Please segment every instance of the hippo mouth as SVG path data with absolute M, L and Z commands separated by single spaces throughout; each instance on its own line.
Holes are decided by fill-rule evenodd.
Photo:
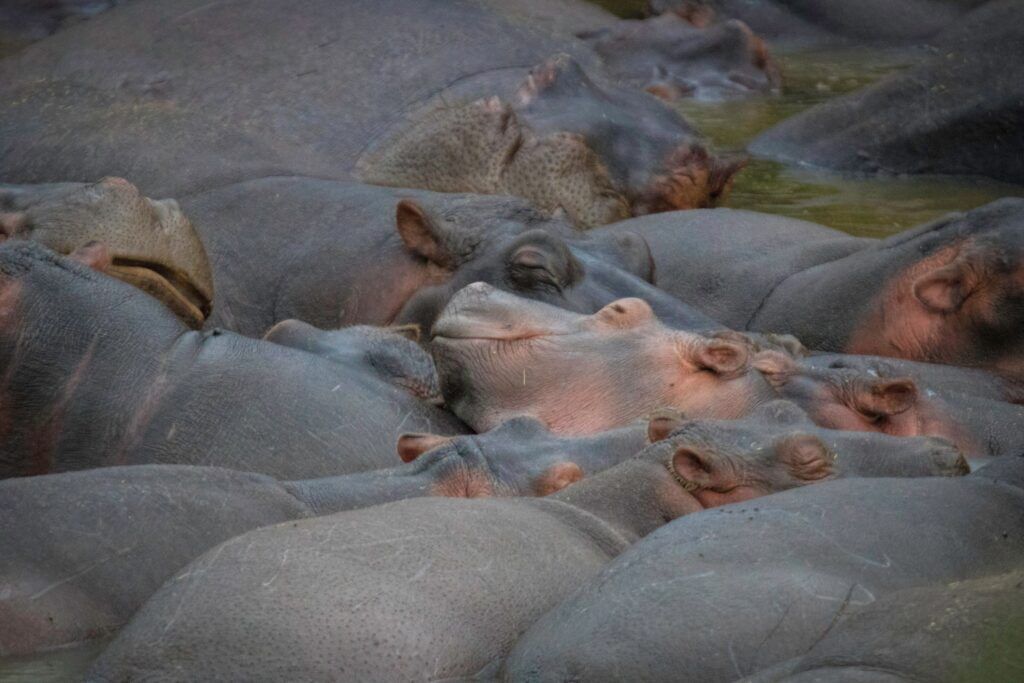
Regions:
M 144 291 L 162 302 L 176 315 L 193 329 L 200 329 L 211 311 L 211 301 L 183 274 L 161 264 L 149 261 L 114 256 L 109 274 Z

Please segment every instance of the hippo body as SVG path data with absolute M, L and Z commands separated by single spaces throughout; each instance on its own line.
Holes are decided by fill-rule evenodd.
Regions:
M 681 670 L 698 681 L 731 681 L 809 651 L 841 617 L 899 590 L 978 578 L 1018 569 L 1024 556 L 1024 458 L 1001 458 L 969 476 L 951 479 L 861 479 L 825 483 L 689 516 L 659 530 L 619 557 L 592 582 L 535 623 L 519 641 L 505 663 L 504 680 L 558 681 L 626 679 L 636 681 L 673 680 Z
M 1024 44 L 1020 28 L 1024 19 L 1024 10 L 1018 2 L 991 2 L 967 16 L 952 29 L 936 38 L 936 54 L 906 72 L 894 74 L 866 88 L 802 112 L 765 131 L 750 144 L 750 151 L 782 161 L 864 173 L 978 175 L 1015 183 L 1024 183 L 1024 66 Z
M 394 382 L 394 369 L 383 375 L 372 366 L 380 338 L 365 339 L 355 332 L 351 344 L 368 344 L 358 362 L 342 364 L 315 354 L 230 333 L 188 331 L 164 306 L 132 287 L 29 242 L 8 242 L 0 247 L 0 314 L 3 318 L 1 351 L 5 366 L 4 404 L 12 419 L 4 423 L 3 476 L 35 474 L 110 465 L 154 463 L 220 465 L 290 479 L 347 473 L 394 464 L 394 442 L 401 431 L 414 430 L 456 434 L 466 430 L 458 420 Z M 423 352 L 411 341 L 392 335 L 413 360 Z M 430 365 L 428 361 L 409 365 L 413 377 Z
M 40 40 L 62 28 L 70 26 L 79 21 L 93 17 L 127 0 L 9 0 L 0 7 L 0 58 L 17 52 L 34 42 Z
M 239 0 L 211 5 L 200 0 L 155 0 L 125 5 L 30 48 L 0 66 L 0 138 L 9 142 L 0 153 L 0 176 L 11 183 L 86 180 L 114 172 L 130 178 L 148 194 L 178 197 L 246 180 L 275 176 L 304 176 L 445 191 L 520 194 L 549 212 L 562 207 L 578 226 L 606 223 L 633 213 L 712 204 L 726 193 L 739 164 L 713 159 L 694 131 L 677 113 L 643 92 L 616 85 L 601 75 L 600 59 L 559 22 L 547 22 L 535 5 L 473 0 L 360 0 L 349 2 L 306 0 L 288 9 L 271 0 Z
M 518 420 L 481 435 L 424 439 L 425 435 L 405 434 L 399 442 L 403 458 L 415 461 L 386 469 L 325 478 L 283 482 L 266 476 L 218 468 L 177 465 L 144 465 L 106 468 L 0 481 L 0 574 L 11 589 L 0 597 L 0 614 L 7 626 L 0 635 L 0 657 L 24 654 L 105 636 L 122 626 L 150 595 L 177 570 L 216 544 L 257 527 L 420 496 L 474 497 L 547 495 L 585 475 L 595 474 L 639 452 L 645 445 L 645 425 L 575 439 L 551 436 L 538 423 Z

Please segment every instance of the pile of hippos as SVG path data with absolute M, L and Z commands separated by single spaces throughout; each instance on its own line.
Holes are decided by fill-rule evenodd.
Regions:
M 770 96 L 784 83 L 766 42 L 928 43 L 933 49 L 913 68 L 778 124 L 752 143 L 757 153 L 849 171 L 969 174 L 1024 183 L 1024 5 L 1006 0 L 786 0 L 650 3 L 652 17 L 625 21 L 581 0 L 157 0 L 25 2 L 0 8 L 0 265 L 0 667 L 94 642 L 98 656 L 75 675 L 91 681 L 789 681 L 1021 681 L 1024 669 L 1024 200 L 1007 198 L 878 241 L 793 219 L 720 207 L 745 160 L 716 153 L 670 102 Z

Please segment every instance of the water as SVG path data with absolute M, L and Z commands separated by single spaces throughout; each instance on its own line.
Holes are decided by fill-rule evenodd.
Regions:
M 1024 196 L 1024 187 L 973 177 L 937 176 L 859 176 L 818 169 L 786 166 L 770 160 L 753 158 L 747 168 L 738 176 L 728 206 L 780 214 L 820 223 L 858 235 L 876 237 L 888 235 L 952 211 L 967 210 L 1004 196 Z M 676 105 L 721 151 L 739 151 L 762 130 L 811 106 L 859 88 L 922 59 L 925 53 L 913 50 L 884 50 L 876 48 L 848 48 L 840 50 L 819 50 L 777 55 L 785 77 L 783 95 L 714 103 L 686 100 Z
M 80 680 L 92 662 L 100 653 L 105 645 L 109 642 L 109 638 L 92 641 L 84 645 L 28 656 L 0 658 L 0 683 L 55 683 Z

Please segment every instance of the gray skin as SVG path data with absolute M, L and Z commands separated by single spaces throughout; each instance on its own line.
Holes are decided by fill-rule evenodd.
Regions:
M 0 240 L 23 239 L 36 241 L 62 254 L 69 254 L 91 241 L 102 241 L 108 248 L 112 261 L 109 270 L 111 274 L 139 287 L 162 301 L 191 327 L 200 327 L 210 312 L 214 288 L 208 257 L 201 240 L 192 224 L 173 199 L 153 200 L 141 195 L 136 187 L 123 178 L 108 177 L 94 183 L 60 183 L 45 185 L 0 185 Z
M 128 285 L 30 242 L 8 241 L 0 249 L 0 364 L 4 369 L 1 393 L 5 416 L 0 462 L 0 476 L 15 476 L 124 464 L 192 464 L 225 466 L 287 479 L 335 475 L 382 467 L 394 462 L 394 441 L 401 432 L 415 430 L 461 433 L 467 429 L 454 417 L 394 384 L 392 376 L 382 376 L 367 359 L 381 352 L 382 339 L 353 332 L 351 343 L 366 349 L 359 363 L 339 363 L 315 354 L 231 333 L 190 331 L 162 305 Z M 392 338 L 410 353 L 422 353 L 408 340 L 398 334 Z M 415 376 L 425 365 L 414 361 L 408 370 Z
M 647 239 L 655 259 L 658 285 L 669 293 L 696 306 L 733 329 L 793 334 L 810 349 L 882 356 L 984 369 L 1016 384 L 1024 378 L 1020 363 L 1024 324 L 1024 239 L 1020 227 L 1024 219 L 1024 199 L 1002 199 L 965 213 L 955 213 L 879 241 L 844 237 L 830 230 L 786 219 L 759 221 L 759 215 L 729 211 L 675 213 L 627 221 L 608 230 L 626 229 Z M 674 222 L 679 228 L 674 248 L 665 241 Z
M 447 194 L 305 178 L 267 178 L 240 183 L 190 197 L 182 203 L 207 246 L 214 268 L 217 296 L 208 326 L 218 326 L 255 336 L 283 319 L 298 318 L 324 329 L 356 324 L 386 325 L 396 321 L 429 324 L 424 315 L 402 315 L 404 309 L 421 308 L 424 297 L 437 301 L 439 289 L 479 279 L 528 297 L 588 313 L 621 296 L 642 296 L 661 299 L 664 309 L 678 311 L 672 319 L 708 326 L 715 323 L 648 285 L 654 271 L 650 253 L 642 239 L 628 234 L 590 236 L 576 231 L 565 220 L 545 216 L 522 199 L 504 196 Z M 542 255 L 543 261 L 524 268 L 511 257 L 518 247 Z
M 1024 663 L 1024 574 L 1019 570 L 970 580 L 899 590 L 840 618 L 824 637 L 804 655 L 742 679 L 742 683 L 810 683 L 818 681 L 897 683 L 915 681 L 993 681 L 1010 683 L 1019 679 Z
M 62 28 L 70 26 L 79 21 L 93 17 L 125 1 L 120 0 L 8 0 L 0 6 L 0 58 L 13 54 L 34 42 L 42 39 Z
M 866 88 L 802 112 L 765 131 L 750 143 L 750 151 L 782 161 L 866 173 L 979 175 L 1015 183 L 1024 183 L 1024 132 L 1024 50 L 1020 27 L 1024 21 L 1024 8 L 1013 0 L 991 2 L 974 12 L 947 33 L 936 39 L 936 53 L 913 68 L 890 76 Z
M 197 677 L 239 680 L 336 680 L 385 681 L 432 680 L 471 675 L 503 656 L 530 623 L 565 597 L 631 543 L 670 520 L 703 509 L 705 504 L 686 491 L 693 487 L 670 471 L 677 459 L 659 442 L 626 462 L 543 499 L 471 500 L 416 499 L 255 530 L 214 548 L 166 583 L 143 607 L 95 663 L 88 680 L 119 681 L 140 679 L 191 680 Z M 816 472 L 818 463 L 803 458 L 779 463 L 770 458 L 720 461 L 711 456 L 706 465 L 724 485 L 756 477 L 774 490 L 808 483 L 801 475 Z
M 383 470 L 284 483 L 266 476 L 218 468 L 175 465 L 138 465 L 0 481 L 0 572 L 9 590 L 0 596 L 0 617 L 6 626 L 0 633 L 0 657 L 22 655 L 110 635 L 123 625 L 155 590 L 184 565 L 218 543 L 258 527 L 420 496 L 478 497 L 546 495 L 631 457 L 646 445 L 646 424 L 576 439 L 552 436 L 534 420 L 512 420 L 485 434 L 451 437 L 407 433 L 399 439 L 399 455 L 412 462 Z
M 691 516 L 668 525 L 621 555 L 591 582 L 538 621 L 520 639 L 505 663 L 502 679 L 518 681 L 619 680 L 642 681 L 676 680 L 680 671 L 701 682 L 730 681 L 808 652 L 843 616 L 899 590 L 983 577 L 1020 568 L 1024 553 L 1024 458 L 998 458 L 973 474 L 960 478 L 857 479 L 829 482 Z
M 765 379 L 748 365 L 752 352 L 743 340 L 671 329 L 660 322 L 644 300 L 632 298 L 616 300 L 590 316 L 577 314 L 539 302 L 526 300 L 479 282 L 464 287 L 453 297 L 433 327 L 431 347 L 447 406 L 478 432 L 504 420 L 521 414 L 536 417 L 556 433 L 585 434 L 624 425 L 661 407 L 675 408 L 693 417 L 735 418 L 746 414 L 774 394 Z
M 838 43 L 877 44 L 888 45 L 920 42 L 961 21 L 965 14 L 989 0 L 980 0 L 867 0 L 851 3 L 841 0 L 763 0 L 757 3 L 746 0 L 648 0 L 649 11 L 657 13 L 673 9 L 699 7 L 715 11 L 722 17 L 739 19 L 749 24 L 752 29 L 772 42 L 790 46 L 823 45 L 833 46 Z
M 948 440 L 972 458 L 1006 455 L 1024 455 L 1024 407 L 997 398 L 976 396 L 946 387 L 935 388 L 926 381 L 903 373 L 899 363 L 887 364 L 884 359 L 854 356 L 833 356 L 832 362 L 824 363 L 814 357 L 798 360 L 773 350 L 757 354 L 752 365 L 764 374 L 780 397 L 797 403 L 817 424 L 834 429 L 878 432 L 895 436 L 935 436 Z M 986 387 L 999 386 L 991 380 Z M 912 367 L 925 365 L 903 362 Z
M 304 0 L 288 9 L 273 0 L 211 4 L 202 0 L 156 0 L 125 5 L 58 34 L 0 65 L 0 137 L 8 142 L 0 155 L 0 176 L 11 182 L 38 182 L 99 177 L 115 168 L 150 194 L 178 197 L 258 177 L 297 175 L 350 181 L 355 175 L 378 184 L 444 191 L 520 194 L 547 211 L 562 207 L 579 226 L 608 222 L 633 213 L 713 204 L 725 194 L 740 164 L 713 158 L 695 131 L 674 111 L 646 94 L 606 82 L 596 54 L 555 26 L 523 16 L 513 3 L 456 0 L 452 2 L 409 0 Z

